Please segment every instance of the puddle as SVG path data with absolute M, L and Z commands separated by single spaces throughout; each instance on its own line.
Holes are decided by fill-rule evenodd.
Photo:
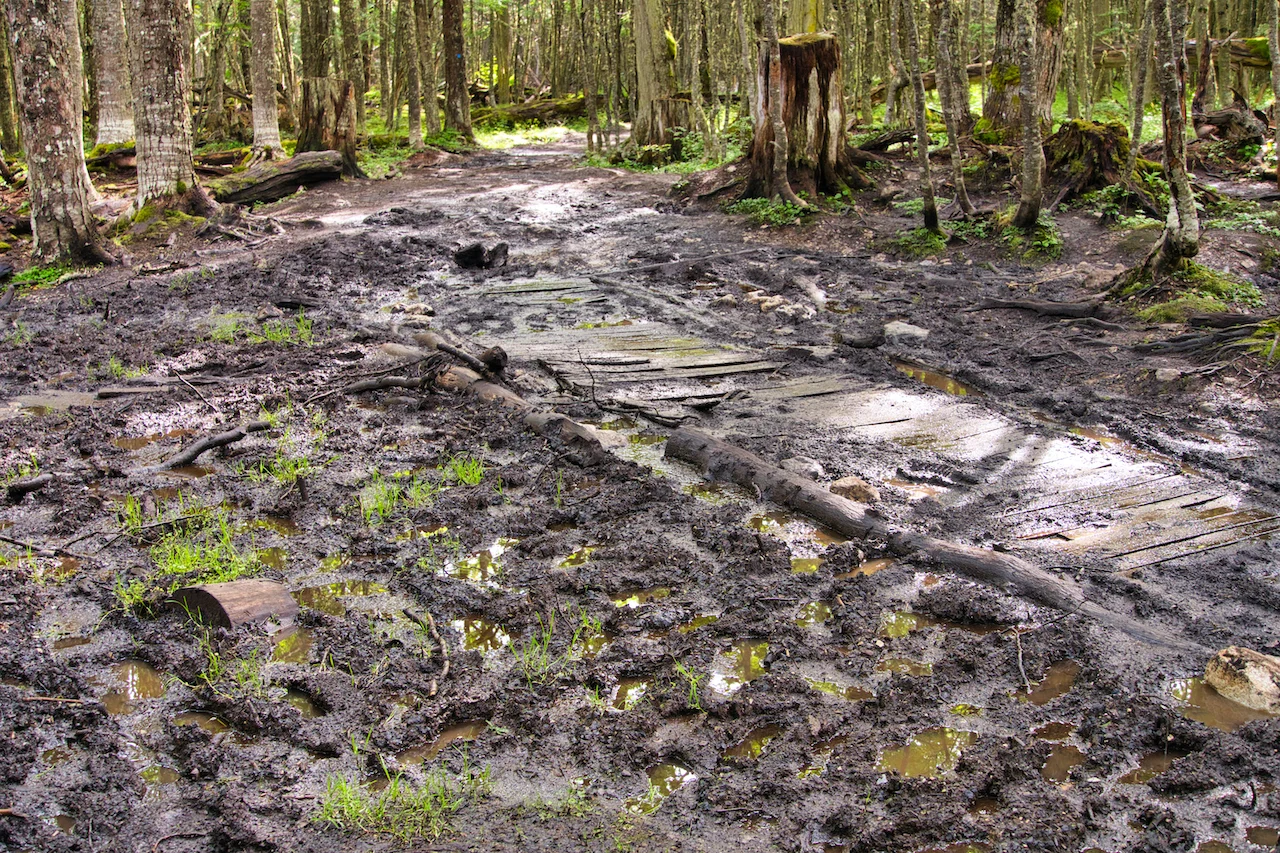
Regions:
M 611 599 L 616 607 L 634 610 L 643 605 L 669 597 L 671 593 L 670 588 L 662 587 L 622 592 Z
M 949 489 L 939 486 L 911 481 L 901 478 L 893 478 L 886 481 L 887 485 L 896 487 L 906 492 L 909 501 L 913 502 L 929 498 L 936 498 L 947 493 Z
M 401 542 L 431 539 L 448 533 L 449 529 L 445 524 L 433 527 L 411 527 L 395 534 L 394 541 Z
M 815 744 L 811 760 L 798 772 L 797 776 L 802 779 L 821 774 L 825 769 L 830 757 L 838 747 L 848 742 L 851 738 L 847 735 L 839 735 Z
M 608 631 L 597 632 L 583 628 L 579 638 L 584 657 L 593 658 L 610 645 L 616 639 L 616 635 Z
M 1200 677 L 1175 681 L 1171 688 L 1172 695 L 1180 707 L 1181 713 L 1187 718 L 1222 731 L 1232 732 L 1249 722 L 1270 717 L 1266 712 L 1250 709 L 1224 697 Z
M 163 697 L 166 691 L 163 676 L 148 664 L 137 660 L 127 660 L 112 665 L 110 669 L 112 681 L 124 686 L 118 689 L 109 690 L 101 699 L 108 713 L 113 715 L 132 714 L 140 701 Z
M 588 562 L 592 553 L 597 550 L 597 546 L 584 546 L 572 552 L 558 563 L 559 567 L 566 568 L 582 566 Z
M 452 622 L 452 627 L 464 636 L 463 649 L 469 651 L 477 651 L 484 655 L 499 651 L 510 644 L 510 635 L 498 626 L 479 616 L 467 616 Z
M 941 372 L 925 367 L 901 361 L 894 361 L 894 367 L 900 372 L 928 386 L 955 396 L 982 396 L 980 391 Z
M 1032 730 L 1032 735 L 1039 739 L 1049 741 L 1058 741 L 1065 740 L 1076 728 L 1075 724 L 1064 722 L 1050 722 Z
M 65 411 L 72 407 L 89 406 L 98 402 L 95 394 L 69 391 L 48 390 L 38 394 L 20 395 L 13 399 L 9 405 L 17 406 L 23 414 L 40 417 L 50 415 L 60 411 Z
M 682 492 L 709 503 L 715 506 L 722 506 L 727 504 L 746 503 L 750 500 L 744 491 L 734 485 L 722 482 L 693 482 L 680 487 Z
M 758 532 L 774 536 L 790 543 L 801 542 L 807 540 L 824 547 L 846 543 L 848 539 L 835 532 L 817 527 L 786 511 L 773 511 L 751 515 L 746 523 L 748 527 Z
M 232 730 L 231 726 L 217 717 L 207 713 L 194 711 L 190 711 L 179 714 L 173 718 L 173 723 L 178 726 L 194 725 L 211 734 L 218 734 Z
M 577 324 L 574 328 L 576 330 L 588 330 L 604 328 L 629 327 L 643 321 L 629 319 L 622 319 L 614 321 L 585 322 Z
M 1174 750 L 1170 750 L 1148 754 L 1141 758 L 1138 767 L 1121 776 L 1118 781 L 1123 784 L 1144 784 L 1168 770 L 1177 759 L 1187 756 L 1186 752 Z
M 863 701 L 874 698 L 874 693 L 863 688 L 853 685 L 842 685 L 837 682 L 811 679 L 806 679 L 811 688 L 817 691 L 849 701 Z
M 1263 826 L 1251 826 L 1246 829 L 1246 838 L 1249 843 L 1261 846 L 1267 848 L 1275 848 L 1280 845 L 1280 828 Z
M 793 557 L 791 560 L 791 570 L 793 574 L 799 574 L 808 575 L 815 574 L 825 561 L 821 558 L 813 558 Z
M 719 620 L 720 616 L 717 614 L 699 614 L 687 622 L 677 627 L 677 632 L 683 634 L 691 633 L 699 629 L 713 624 Z
M 313 642 L 313 634 L 310 628 L 295 627 L 288 630 L 280 636 L 273 649 L 271 660 L 277 662 L 301 664 L 309 663 Z
M 735 642 L 727 654 L 719 656 L 710 673 L 710 688 L 725 696 L 730 696 L 737 692 L 741 687 L 765 674 L 766 668 L 764 661 L 769 648 L 767 643 L 749 640 L 740 640 Z
M 92 638 L 86 637 L 65 637 L 55 641 L 52 645 L 54 650 L 63 650 L 77 647 L 89 644 Z
M 347 608 L 341 599 L 347 597 L 359 597 L 385 593 L 388 589 L 383 585 L 372 581 L 360 580 L 350 580 L 330 584 L 306 588 L 291 593 L 297 603 L 333 616 L 344 616 Z
M 73 833 L 76 826 L 76 820 L 67 814 L 59 814 L 54 817 L 54 822 L 58 829 L 64 833 L 69 834 Z
M 882 750 L 877 763 L 877 770 L 885 772 L 895 772 L 908 777 L 936 777 L 955 769 L 961 756 L 962 750 L 973 744 L 977 738 L 977 733 L 942 727 L 935 727 L 913 736 L 904 747 Z
M 287 550 L 277 547 L 270 548 L 262 549 L 255 552 L 256 559 L 267 567 L 276 571 L 283 572 L 287 562 Z
M 906 637 L 911 632 L 938 625 L 938 621 L 927 616 L 906 611 L 896 611 L 882 614 L 877 636 L 888 638 L 899 638 Z
M 159 473 L 179 479 L 200 479 L 208 476 L 216 472 L 215 468 L 211 466 L 197 465 L 188 465 L 165 469 Z
M 63 764 L 72 758 L 74 753 L 68 746 L 60 746 L 44 750 L 41 754 L 41 762 L 49 767 L 54 767 Z
M 846 579 L 861 576 L 871 576 L 893 565 L 895 561 L 893 558 L 878 558 L 870 560 L 864 562 L 852 571 L 835 575 L 836 579 Z
M 622 712 L 632 710 L 646 695 L 648 688 L 648 681 L 640 678 L 622 678 L 610 692 L 608 702 L 610 710 Z
M 876 664 L 875 671 L 903 674 L 915 677 L 932 676 L 932 663 L 918 661 L 906 658 L 885 658 Z
M 1229 845 L 1220 841 L 1212 840 L 1201 843 L 1196 849 L 1196 853 L 1235 853 L 1235 850 Z
M 598 423 L 594 425 L 603 430 L 610 431 L 615 431 L 636 429 L 639 425 L 637 421 L 633 419 L 625 417 L 622 417 Z
M 1081 669 L 1080 665 L 1073 661 L 1061 661 L 1051 665 L 1044 678 L 1027 693 L 1024 687 L 1015 692 L 1020 701 L 1028 701 L 1041 707 L 1054 699 L 1064 695 L 1072 689 Z
M 467 581 L 480 586 L 497 587 L 496 579 L 502 576 L 504 570 L 501 558 L 506 551 L 518 543 L 518 539 L 502 537 L 489 546 L 468 557 L 449 564 L 447 574 L 454 578 Z
M 297 709 L 304 719 L 313 719 L 323 716 L 324 712 L 310 694 L 295 688 L 289 688 L 286 692 L 284 699 L 291 706 Z
M 626 801 L 626 810 L 634 814 L 646 815 L 655 811 L 667 797 L 684 787 L 695 782 L 698 777 L 691 771 L 676 764 L 658 764 L 647 769 L 649 788 L 645 795 Z
M 763 753 L 768 744 L 782 732 L 782 727 L 775 725 L 767 725 L 753 730 L 740 742 L 724 751 L 722 758 L 726 760 L 746 762 L 758 759 Z
M 136 437 L 118 437 L 112 440 L 112 444 L 121 449 L 132 452 L 140 450 L 150 445 L 165 439 L 188 437 L 195 434 L 195 430 L 185 429 L 175 429 L 165 433 L 157 433 Z
M 668 437 L 661 435 L 653 435 L 637 434 L 629 436 L 628 440 L 631 445 L 642 446 L 653 446 L 667 441 Z
M 1083 764 L 1087 757 L 1076 746 L 1068 744 L 1056 744 L 1052 750 L 1041 770 L 1041 776 L 1046 781 L 1056 783 L 1063 783 L 1068 781 L 1071 770 Z
M 833 614 L 827 602 L 817 601 L 808 603 L 802 606 L 795 621 L 800 627 L 815 628 L 833 619 Z
M 255 520 L 253 526 L 260 529 L 270 530 L 285 537 L 290 537 L 298 535 L 302 532 L 300 527 L 291 519 L 283 516 L 272 516 L 268 515 Z
M 985 708 L 968 703 L 957 703 L 951 707 L 950 712 L 958 716 L 965 717 L 972 717 L 981 716 L 984 712 Z
M 1000 804 L 998 798 L 987 796 L 982 797 L 975 797 L 968 808 L 968 812 L 973 815 L 982 816 L 993 816 L 1000 811 Z
M 446 728 L 432 741 L 426 745 L 410 749 L 398 754 L 397 759 L 400 764 L 416 764 L 435 759 L 443 750 L 456 743 L 474 741 L 489 728 L 486 720 L 477 720 L 463 723 Z
M 160 765 L 152 765 L 141 770 L 139 774 L 148 787 L 152 788 L 175 784 L 181 779 L 180 774 L 178 770 Z

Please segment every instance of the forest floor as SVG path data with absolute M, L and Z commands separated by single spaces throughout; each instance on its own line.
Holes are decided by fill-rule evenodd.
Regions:
M 263 209 L 285 232 L 254 245 L 180 237 L 131 243 L 132 264 L 19 295 L 0 344 L 0 474 L 6 484 L 53 472 L 50 485 L 0 508 L 0 737 L 0 848 L 36 851 L 454 850 L 1243 851 L 1274 846 L 1280 818 L 1280 721 L 1226 702 L 1198 679 L 1213 652 L 1232 644 L 1280 654 L 1280 434 L 1277 377 L 1249 359 L 1211 361 L 1134 350 L 1187 330 L 1141 322 L 1121 306 L 1096 325 L 1009 309 L 970 311 L 984 297 L 1084 300 L 1117 268 L 1138 261 L 1159 231 L 1108 231 L 1087 211 L 1061 212 L 1062 258 L 1027 266 L 996 238 L 954 245 L 922 262 L 894 254 L 892 238 L 918 223 L 871 192 L 848 214 L 768 229 L 716 210 L 687 210 L 669 194 L 678 177 L 581 167 L 580 136 L 555 145 L 476 155 L 380 180 L 324 185 Z M 1177 643 L 1041 606 L 874 539 L 850 541 L 663 455 L 679 420 L 826 482 L 856 474 L 874 487 L 872 511 L 904 528 L 1017 555 L 1081 587 L 1098 606 Z M 423 375 L 413 335 L 430 327 L 473 354 L 498 344 L 511 356 L 505 381 L 528 400 L 595 426 L 611 454 L 595 456 L 533 433 L 504 407 L 439 390 L 342 391 L 360 378 Z M 161 604 L 172 587 L 242 575 L 283 582 L 302 608 L 294 624 L 217 629 Z M 1258 282 L 1271 315 L 1280 308 L 1268 239 L 1245 231 L 1207 231 L 1202 261 Z M 265 417 L 273 426 L 170 472 L 156 467 L 196 439 Z M 509 244 L 508 264 L 488 271 L 460 269 L 452 251 L 474 242 Z

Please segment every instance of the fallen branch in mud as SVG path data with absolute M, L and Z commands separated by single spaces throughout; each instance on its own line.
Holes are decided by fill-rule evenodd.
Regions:
M 210 450 L 226 446 L 242 440 L 250 434 L 271 429 L 271 424 L 267 421 L 253 421 L 225 432 L 199 440 L 192 445 L 186 450 L 170 458 L 159 466 L 159 470 L 167 470 L 192 464 L 201 455 Z
M 7 817 L 12 817 L 20 819 L 28 819 L 27 815 L 12 808 L 5 807 L 7 808 L 0 808 L 0 816 Z
M 9 485 L 6 490 L 7 496 L 10 503 L 18 503 L 25 495 L 39 491 L 56 480 L 55 474 L 45 473 L 29 479 L 17 481 Z
M 783 506 L 803 514 L 848 537 L 875 536 L 886 540 L 895 553 L 922 553 L 971 578 L 1000 587 L 1009 587 L 1036 603 L 1067 612 L 1086 614 L 1145 642 L 1179 648 L 1198 648 L 1178 639 L 1168 637 L 1125 616 L 1107 610 L 1085 598 L 1082 590 L 1075 584 L 1059 578 L 1015 556 L 966 545 L 939 540 L 922 533 L 899 528 L 877 515 L 869 514 L 863 506 L 835 494 L 820 485 L 774 465 L 752 453 L 696 430 L 681 428 L 667 441 L 664 455 L 696 465 L 714 479 L 731 481 Z
M 977 305 L 965 309 L 965 313 L 998 309 L 1014 309 L 1031 311 L 1041 316 L 1049 316 L 1075 318 L 1093 317 L 1103 304 L 1101 300 L 1072 303 L 1068 303 L 1040 300 L 1008 300 L 991 297 L 983 297 Z

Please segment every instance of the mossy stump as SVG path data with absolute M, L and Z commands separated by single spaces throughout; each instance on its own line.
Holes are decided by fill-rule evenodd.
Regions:
M 1129 132 L 1123 124 L 1091 122 L 1077 119 L 1063 123 L 1044 143 L 1048 179 L 1047 187 L 1054 188 L 1049 210 L 1060 203 L 1112 185 L 1127 187 L 1136 205 L 1153 218 L 1161 219 L 1164 215 L 1134 175 L 1126 175 L 1130 147 Z

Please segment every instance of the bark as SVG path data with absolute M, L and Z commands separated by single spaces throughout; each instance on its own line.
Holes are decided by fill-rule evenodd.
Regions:
M 689 101 L 677 97 L 674 48 L 667 42 L 661 0 L 634 0 L 632 20 L 636 55 L 636 104 L 631 137 L 632 143 L 638 147 L 668 145 L 675 143 L 673 128 L 690 126 Z M 678 160 L 680 152 L 672 148 L 671 157 Z
M 280 137 L 276 82 L 277 78 L 275 61 L 276 45 L 276 25 L 273 0 L 250 0 L 251 55 L 250 59 L 253 96 L 253 162 L 285 157 Z
M 342 41 L 342 69 L 345 80 L 351 84 L 355 101 L 355 130 L 358 136 L 363 135 L 366 121 L 364 97 L 366 91 L 363 62 L 360 46 L 358 18 L 353 0 L 339 0 L 339 11 Z
M 297 152 L 334 150 L 342 154 L 343 174 L 349 177 L 367 177 L 358 164 L 355 125 L 355 100 L 353 85 L 349 81 L 328 76 L 316 78 L 303 78 L 302 85 L 300 131 L 296 148 Z
M 1182 266 L 1199 252 L 1199 222 L 1186 165 L 1186 124 L 1185 59 L 1182 28 L 1186 19 L 1179 11 L 1176 0 L 1152 0 L 1156 43 L 1156 74 L 1161 100 L 1165 175 L 1170 187 L 1170 205 L 1164 232 L 1149 261 L 1151 277 L 1157 281 Z
M 905 31 L 908 50 L 908 74 L 913 88 L 913 110 L 915 123 L 917 160 L 920 171 L 920 186 L 923 208 L 924 227 L 932 232 L 941 233 L 929 161 L 929 138 L 927 129 L 924 88 L 922 83 L 919 56 L 918 35 L 915 12 L 915 0 L 901 0 L 903 15 L 901 23 Z
M 786 94 L 792 95 L 789 102 L 793 111 L 802 104 L 808 105 L 808 98 L 800 99 L 800 87 L 813 83 L 815 90 L 823 81 L 830 87 L 832 74 L 838 74 L 839 45 L 831 38 L 822 53 L 835 59 L 834 67 L 819 69 L 817 60 L 794 68 L 785 86 L 781 46 L 777 31 L 776 16 L 773 0 L 764 0 L 765 53 L 757 90 L 765 100 L 758 112 L 768 118 L 758 125 L 752 148 L 752 172 L 745 195 L 764 197 L 805 207 L 790 185 L 788 166 L 792 150 L 784 110 Z M 797 45 L 798 54 L 805 55 L 807 45 Z M 809 73 L 810 66 L 815 74 L 812 80 Z M 837 76 L 836 91 L 840 88 Z
M 808 33 L 815 33 L 826 29 L 826 0 L 787 0 L 787 29 L 789 34 Z
M 943 115 L 947 133 L 956 203 L 964 217 L 972 216 L 976 211 L 967 193 L 963 170 L 963 157 L 959 142 L 963 119 L 960 103 L 968 104 L 967 74 L 965 76 L 965 88 L 957 90 L 954 58 L 952 53 L 954 36 L 953 24 L 954 18 L 950 0 L 940 0 L 939 29 L 937 35 L 937 49 L 939 70 L 938 77 L 942 98 Z
M 442 0 L 442 40 L 445 58 L 444 64 L 446 89 L 445 126 L 456 131 L 467 141 L 474 141 L 470 112 L 470 97 L 467 74 L 466 49 L 463 28 L 463 15 L 462 0 Z
M 603 150 L 604 145 L 599 132 L 597 104 L 598 91 L 594 40 L 591 36 L 592 30 L 587 7 L 586 0 L 579 0 L 579 15 L 581 43 L 584 65 L 584 103 L 587 119 L 587 151 Z M 503 49 L 509 51 L 509 25 L 506 21 L 507 8 L 503 7 L 501 29 L 508 34 L 504 37 L 508 43 Z M 499 104 L 503 103 L 503 92 L 501 88 L 505 72 L 499 69 L 499 82 L 500 86 L 497 100 Z M 510 100 L 509 86 L 505 97 Z M 495 47 L 496 54 L 501 52 Z
M 1020 79 L 1025 82 L 1019 95 L 1022 123 L 1023 161 L 1019 204 L 1012 223 L 1014 227 L 1025 230 L 1033 228 L 1038 220 L 1042 204 L 1042 179 L 1044 164 L 1040 119 L 1034 88 L 1036 79 L 1035 69 L 1039 66 L 1040 52 L 1034 33 L 1036 11 L 1033 0 L 1020 0 L 1018 12 L 1018 33 L 1020 37 Z
M 66 261 L 88 263 L 111 260 L 104 250 L 89 205 L 92 193 L 85 166 L 80 133 L 80 79 L 72 73 L 79 65 L 71 57 L 80 53 L 74 0 L 6 0 L 4 6 L 15 69 L 23 137 L 29 141 L 39 140 L 41 144 L 29 144 L 27 154 L 32 228 L 35 239 L 33 257 L 40 262 Z
M 417 53 L 419 73 L 419 90 L 421 94 L 423 118 L 425 131 L 432 136 L 441 132 L 441 120 L 437 92 L 433 44 L 434 20 L 432 9 L 425 0 L 414 0 L 415 26 Z
M 1280 158 L 1280 62 L 1272 62 L 1270 75 L 1273 100 L 1273 111 L 1275 127 L 1274 146 L 1274 151 Z M 1268 35 L 1269 55 L 1273 57 L 1280 57 L 1280 0 L 1267 0 L 1270 16 Z M 1280 167 L 1276 168 L 1277 185 L 1280 186 Z
M 343 165 L 341 156 L 336 150 L 300 153 L 293 158 L 264 163 L 210 182 L 208 189 L 218 201 L 243 204 L 278 200 L 296 192 L 299 188 L 341 178 Z
M 1013 137 L 1023 125 L 1021 103 L 1023 97 L 1031 97 L 1038 120 L 1048 125 L 1052 118 L 1052 106 L 1062 65 L 1063 0 L 1033 0 L 1033 14 L 1032 37 L 1035 41 L 1037 61 L 1033 67 L 1029 86 L 1023 76 L 1019 58 L 1023 53 L 1025 40 L 1021 35 L 1022 25 L 1018 9 L 1023 5 L 1019 0 L 998 0 L 996 16 L 996 40 L 989 83 L 991 93 L 984 106 L 981 128 L 983 134 L 996 141 Z
M 283 73 L 287 114 L 292 125 L 296 125 L 296 117 L 294 113 L 294 106 L 298 92 L 297 78 L 294 61 L 292 32 L 289 19 L 288 8 L 288 0 L 278 0 L 277 7 L 277 13 L 280 43 L 279 42 L 280 67 Z
M 134 107 L 136 135 L 138 192 L 135 210 L 154 203 L 184 208 L 206 216 L 215 207 L 198 185 L 194 174 L 192 121 L 189 109 L 190 89 L 185 42 L 189 29 L 188 6 L 184 0 L 127 0 L 127 15 L 133 25 L 128 28 L 129 57 L 135 97 Z
M 300 41 L 302 48 L 301 69 L 303 77 L 316 78 L 329 76 L 332 56 L 332 6 L 327 0 L 300 0 Z
M 135 136 L 132 92 L 127 56 L 125 25 L 121 0 L 92 0 L 90 7 L 94 32 L 94 55 L 98 114 L 95 145 L 118 144 L 133 141 Z
M 406 93 L 408 104 L 408 137 L 411 150 L 419 151 L 424 149 L 422 118 L 422 98 L 420 74 L 421 64 L 419 59 L 416 16 L 414 13 L 412 0 L 402 0 L 398 3 L 397 22 L 398 40 L 405 77 Z
M 378 54 L 380 110 L 386 128 L 392 131 L 392 122 L 390 118 L 392 112 L 391 95 L 391 82 L 392 72 L 390 58 L 390 52 L 392 44 L 391 5 L 390 0 L 376 0 L 379 42 Z
M 495 75 L 495 105 L 504 105 L 512 102 L 511 70 L 512 40 L 510 7 L 504 2 L 494 13 L 492 24 L 492 32 Z M 592 60 L 586 40 L 586 8 L 580 5 L 580 13 L 583 29 L 583 43 L 584 57 L 589 64 Z
M 22 149 L 14 88 L 15 74 L 11 58 L 6 16 L 0 14 L 0 33 L 2 37 L 0 45 L 0 144 L 5 155 L 14 156 L 20 154 Z
M 900 114 L 902 110 L 899 100 L 901 90 L 908 85 L 902 58 L 902 40 L 900 16 L 900 6 L 897 0 L 887 0 L 889 7 L 888 60 L 888 80 L 885 86 L 885 124 L 892 127 L 902 125 Z
M 1143 129 L 1145 105 L 1147 101 L 1147 90 L 1149 59 L 1151 54 L 1153 33 L 1153 14 L 1151 5 L 1147 4 L 1145 9 L 1142 32 L 1133 64 L 1134 68 L 1131 97 L 1132 123 L 1130 136 L 1131 144 L 1124 175 L 1127 183 L 1132 183 L 1132 177 L 1136 165 Z

